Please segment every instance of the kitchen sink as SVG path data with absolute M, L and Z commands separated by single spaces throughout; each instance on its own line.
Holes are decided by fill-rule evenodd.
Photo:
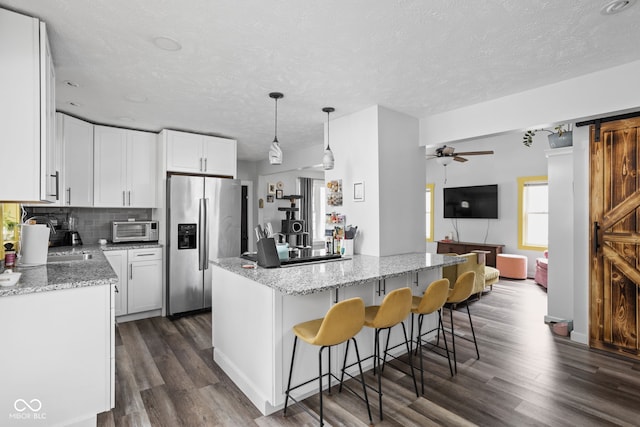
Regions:
M 80 261 L 84 261 L 93 259 L 93 254 L 87 253 L 81 253 L 79 254 L 74 254 L 54 255 L 50 255 L 47 259 L 47 263 L 57 263 L 61 262 Z

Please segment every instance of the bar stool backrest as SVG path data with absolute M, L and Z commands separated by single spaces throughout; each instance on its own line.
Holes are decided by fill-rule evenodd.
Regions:
M 401 322 L 407 317 L 411 310 L 412 298 L 411 288 L 405 287 L 392 291 L 386 295 L 373 321 L 373 327 L 379 329 L 391 327 Z
M 445 303 L 449 295 L 449 281 L 446 277 L 435 281 L 430 284 L 426 290 L 421 300 L 417 310 L 417 314 L 430 314 L 440 309 Z
M 313 343 L 314 345 L 327 346 L 336 345 L 350 339 L 360 332 L 364 325 L 365 307 L 362 298 L 352 298 L 340 302 L 332 306 L 327 313 L 324 318 Z
M 457 279 L 453 287 L 446 302 L 454 304 L 464 301 L 469 298 L 473 290 L 475 278 L 475 272 L 469 271 L 460 275 Z

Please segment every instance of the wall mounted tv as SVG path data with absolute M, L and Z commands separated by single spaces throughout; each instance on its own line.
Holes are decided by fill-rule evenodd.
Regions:
M 471 186 L 465 187 L 454 187 L 444 188 L 444 218 L 481 218 L 498 219 L 498 187 L 495 183 L 494 185 Z

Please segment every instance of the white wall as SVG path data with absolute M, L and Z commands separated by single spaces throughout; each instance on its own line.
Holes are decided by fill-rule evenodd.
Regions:
M 380 106 L 378 123 L 379 135 L 379 158 L 380 220 L 379 229 L 381 246 L 380 256 L 424 251 L 425 222 L 424 213 L 425 200 L 424 195 L 424 176 L 425 172 L 424 151 L 416 143 L 419 138 L 419 123 L 417 119 Z
M 453 162 L 446 167 L 439 165 L 435 159 L 426 160 L 426 182 L 435 184 L 434 215 L 434 241 L 427 244 L 427 252 L 436 252 L 436 242 L 457 228 L 458 232 L 458 240 L 466 242 L 505 244 L 504 253 L 520 254 L 528 257 L 528 276 L 533 277 L 535 270 L 535 258 L 542 256 L 540 251 L 518 250 L 517 232 L 518 228 L 517 217 L 517 177 L 547 175 L 547 161 L 544 151 L 550 149 L 545 134 L 537 134 L 531 147 L 526 147 L 521 143 L 522 133 L 510 134 L 483 138 L 471 141 L 452 144 L 457 152 L 493 150 L 494 155 L 467 156 L 468 162 Z M 498 184 L 498 219 L 443 219 L 443 187 Z M 447 183 L 445 183 L 445 167 Z
M 380 256 L 380 238 L 379 231 L 380 223 L 379 202 L 380 187 L 378 180 L 378 106 L 373 106 L 359 112 L 344 116 L 331 121 L 330 130 L 330 145 L 335 157 L 335 169 L 325 172 L 325 181 L 342 179 L 343 191 L 343 207 L 334 207 L 336 212 L 346 214 L 347 223 L 358 226 L 359 233 L 355 242 L 355 253 L 376 256 Z M 365 197 L 363 202 L 353 202 L 353 183 L 357 181 L 363 181 L 365 185 Z

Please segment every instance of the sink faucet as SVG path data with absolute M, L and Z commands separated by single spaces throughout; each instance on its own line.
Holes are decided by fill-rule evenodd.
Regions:
M 34 216 L 27 218 L 24 222 L 26 225 L 29 221 L 34 220 L 41 220 L 45 222 L 51 230 L 52 234 L 56 234 L 55 227 L 51 221 L 48 217 L 40 216 Z

